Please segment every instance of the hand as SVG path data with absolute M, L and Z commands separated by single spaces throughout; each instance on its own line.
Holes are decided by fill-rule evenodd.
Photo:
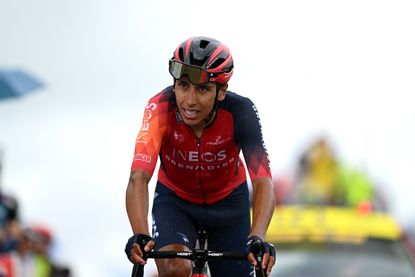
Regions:
M 150 236 L 143 234 L 134 234 L 128 241 L 125 248 L 125 252 L 128 258 L 132 263 L 144 265 L 146 264 L 147 255 L 146 255 L 155 245 L 155 243 Z
M 274 245 L 270 243 L 264 241 L 257 236 L 252 236 L 248 238 L 246 250 L 248 255 L 248 259 L 254 267 L 261 266 L 266 270 L 267 276 L 270 275 L 272 267 L 274 266 L 276 259 L 276 253 Z M 258 262 L 262 262 L 261 265 L 258 265 Z

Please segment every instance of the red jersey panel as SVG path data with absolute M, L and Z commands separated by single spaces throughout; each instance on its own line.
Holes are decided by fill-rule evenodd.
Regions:
M 196 138 L 192 129 L 184 123 L 177 108 L 172 87 L 169 87 L 149 100 L 144 112 L 142 127 L 137 137 L 134 157 L 132 165 L 132 171 L 141 168 L 153 174 L 157 161 L 158 156 L 160 156 L 160 167 L 157 180 L 172 190 L 179 196 L 186 200 L 200 204 L 210 204 L 220 200 L 229 194 L 246 180 L 245 167 L 243 162 L 239 155 L 242 150 L 251 180 L 261 177 L 271 177 L 268 156 L 263 140 L 258 113 L 253 103 L 247 98 L 228 91 L 224 100 L 220 102 L 215 119 L 204 131 L 200 139 Z

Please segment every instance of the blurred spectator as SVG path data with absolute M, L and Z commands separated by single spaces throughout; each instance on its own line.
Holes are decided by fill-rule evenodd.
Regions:
M 299 159 L 297 171 L 295 174 L 285 174 L 274 179 L 275 186 L 278 204 L 286 204 L 291 203 L 302 204 L 325 205 L 339 205 L 359 208 L 359 210 L 367 212 L 375 208 L 383 209 L 386 206 L 380 194 L 375 190 L 375 186 L 364 172 L 356 168 L 339 161 L 332 147 L 326 138 L 322 136 L 315 140 L 304 152 Z
M 332 149 L 324 137 L 320 137 L 300 156 L 297 180 L 297 184 L 299 187 L 299 196 L 302 202 L 309 204 L 333 204 L 336 202 L 335 198 L 337 194 L 336 189 L 337 189 L 336 184 L 338 165 L 337 159 Z
M 27 228 L 25 232 L 31 244 L 31 250 L 34 262 L 35 267 L 36 277 L 70 277 L 70 272 L 69 268 L 57 264 L 51 259 L 50 254 L 51 245 L 53 241 L 52 233 L 50 229 L 46 226 L 42 225 L 35 225 Z
M 16 248 L 17 244 L 17 238 L 20 231 L 20 226 L 18 220 L 18 205 L 16 199 L 10 196 L 3 194 L 0 189 L 0 254 L 6 252 L 10 251 Z
M 58 265 L 52 260 L 49 253 L 53 239 L 52 233 L 48 227 L 43 225 L 35 225 L 22 229 L 18 214 L 18 204 L 15 198 L 4 194 L 1 189 L 1 184 L 2 154 L 0 148 L 0 277 L 70 277 L 70 271 L 67 267 Z
M 344 165 L 338 167 L 337 185 L 338 187 L 337 191 L 336 200 L 337 204 L 355 207 L 366 205 L 373 206 L 372 201 L 374 197 L 374 186 L 367 176 L 361 171 L 355 168 Z
M 17 237 L 20 231 L 20 226 L 18 220 L 18 202 L 14 197 L 4 194 L 2 188 L 2 156 L 0 151 L 0 254 L 10 251 L 15 249 L 17 245 Z
M 69 268 L 55 264 L 50 257 L 50 248 L 53 238 L 50 230 L 46 226 L 36 225 L 24 229 L 21 233 L 16 250 L 11 251 L 0 256 L 0 277 L 70 277 L 70 272 Z
M 28 271 L 24 266 L 28 264 L 24 260 L 30 252 L 30 244 L 29 239 L 25 236 L 23 232 L 20 232 L 19 235 L 16 246 L 17 247 L 13 249 L 0 255 L 0 277 L 25 277 L 30 275 L 24 273 Z

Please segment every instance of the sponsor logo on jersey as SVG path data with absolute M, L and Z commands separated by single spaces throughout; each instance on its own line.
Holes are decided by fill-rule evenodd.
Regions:
M 177 160 L 185 162 L 199 162 L 199 160 L 203 162 L 212 163 L 225 160 L 227 156 L 225 150 L 221 150 L 217 152 L 208 152 L 210 151 L 200 153 L 200 155 L 198 151 L 186 151 L 178 149 L 173 149 L 171 157 L 176 160 Z
M 183 135 L 175 130 L 173 134 L 174 141 L 175 140 L 180 142 L 184 142 L 185 140 Z
M 143 117 L 143 123 L 136 141 L 136 143 L 142 143 L 147 141 L 147 135 L 149 131 L 150 127 L 150 121 L 153 117 L 153 111 L 157 108 L 157 104 L 152 102 L 148 102 L 145 109 Z
M 209 170 L 222 169 L 231 166 L 236 161 L 235 157 L 227 157 L 226 150 L 221 150 L 217 152 L 204 152 L 200 153 L 200 155 L 198 151 L 188 151 L 173 149 L 172 154 L 165 154 L 164 157 L 166 161 L 175 166 L 188 170 Z
M 261 137 L 261 141 L 264 151 L 267 153 L 266 145 L 265 144 L 262 133 L 262 124 L 260 118 L 259 113 L 255 105 L 252 106 L 252 107 L 256 114 L 258 121 L 258 122 L 260 129 Z
M 149 163 L 151 163 L 151 156 L 139 153 L 137 153 L 136 155 L 135 153 L 134 160 L 138 160 L 143 161 Z
M 214 145 L 214 146 L 222 144 L 231 140 L 231 137 L 223 138 L 220 136 L 218 136 L 214 139 L 216 140 L 206 142 L 207 145 Z

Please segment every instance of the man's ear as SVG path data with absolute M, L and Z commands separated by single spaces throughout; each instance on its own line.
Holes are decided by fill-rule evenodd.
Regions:
M 218 94 L 218 101 L 220 101 L 224 100 L 225 97 L 227 92 L 228 84 L 226 84 L 222 86 Z

